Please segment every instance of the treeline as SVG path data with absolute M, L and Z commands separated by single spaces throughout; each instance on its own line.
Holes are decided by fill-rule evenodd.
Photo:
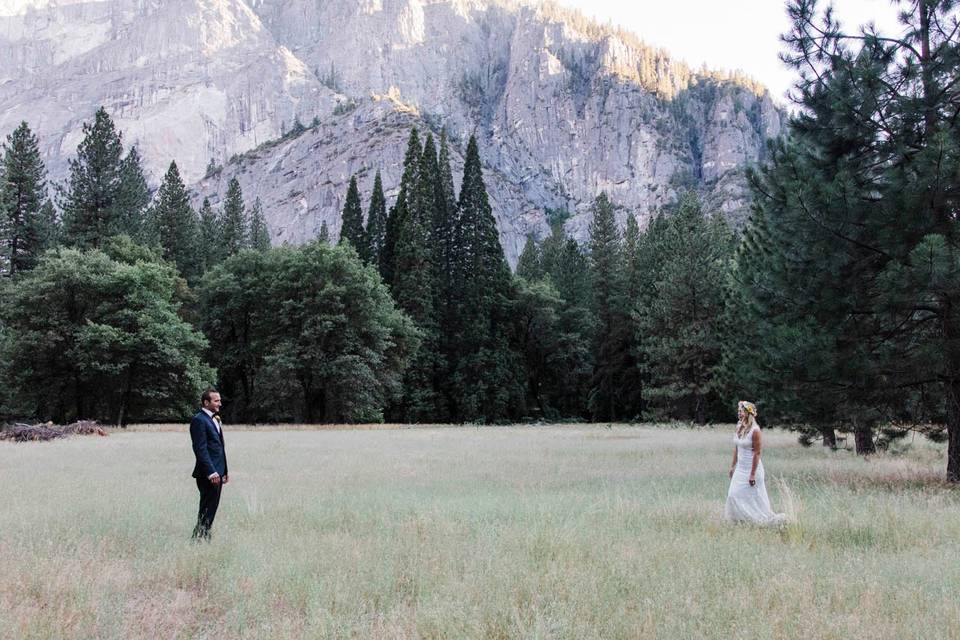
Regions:
M 154 195 L 149 192 L 135 147 L 125 152 L 120 134 L 103 108 L 85 129 L 66 183 L 48 192 L 37 140 L 24 122 L 6 141 L 1 185 L 4 303 L 0 313 L 3 414 L 58 420 L 93 418 L 122 424 L 132 420 L 181 419 L 201 387 L 215 383 L 229 402 L 225 412 L 235 421 L 320 421 L 491 422 L 533 418 L 625 420 L 654 417 L 706 420 L 727 418 L 713 375 L 719 359 L 715 335 L 723 282 L 734 241 L 720 217 L 707 218 L 692 194 L 641 234 L 631 214 L 625 237 L 619 232 L 614 207 L 603 194 L 597 199 L 589 246 L 582 247 L 564 234 L 561 220 L 541 243 L 529 240 L 515 276 L 507 266 L 485 188 L 477 142 L 469 140 L 459 195 L 455 193 L 447 137 L 411 131 L 398 198 L 388 210 L 378 174 L 365 214 L 355 178 L 347 191 L 339 247 L 328 247 L 328 233 L 306 248 L 271 248 L 260 202 L 248 208 L 236 179 L 231 181 L 219 210 L 205 200 L 196 212 L 174 162 Z
M 447 141 L 442 134 L 438 147 L 429 133 L 423 141 L 415 130 L 409 138 L 398 199 L 386 217 L 379 173 L 375 179 L 364 228 L 361 196 L 353 178 L 346 196 L 340 242 L 352 245 L 366 263 L 377 266 L 398 307 L 410 317 L 421 332 L 422 344 L 405 372 L 402 397 L 388 412 L 391 419 L 405 422 L 546 419 L 638 420 L 645 417 L 705 421 L 729 418 L 715 374 L 720 362 L 720 322 L 724 306 L 724 279 L 733 256 L 734 237 L 721 216 L 706 217 L 695 194 L 686 194 L 678 205 L 661 213 L 643 234 L 628 211 L 626 233 L 620 233 L 614 205 L 602 194 L 595 200 L 589 244 L 584 248 L 563 232 L 563 220 L 556 220 L 550 235 L 539 243 L 529 238 L 514 276 L 507 266 L 483 182 L 476 141 L 468 143 L 460 195 L 454 193 Z

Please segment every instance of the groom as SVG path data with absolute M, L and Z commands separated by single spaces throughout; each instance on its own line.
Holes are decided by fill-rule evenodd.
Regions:
M 222 486 L 229 482 L 228 470 L 224 447 L 224 442 L 219 412 L 222 403 L 219 392 L 209 388 L 201 396 L 201 410 L 191 419 L 190 432 L 196 461 L 193 473 L 200 495 L 198 517 L 192 538 L 197 539 L 210 539 L 210 531 L 219 504 Z

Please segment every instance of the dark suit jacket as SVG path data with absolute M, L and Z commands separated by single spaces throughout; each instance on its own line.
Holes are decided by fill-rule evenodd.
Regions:
M 192 419 L 190 425 L 190 431 L 192 442 L 192 447 L 196 457 L 196 463 L 192 474 L 194 478 L 207 478 L 216 471 L 221 477 L 227 475 L 228 471 L 222 432 L 219 432 L 213 419 L 201 410 Z

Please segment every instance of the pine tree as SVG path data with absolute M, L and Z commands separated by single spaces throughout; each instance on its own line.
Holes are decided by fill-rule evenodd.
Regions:
M 385 241 L 387 218 L 386 205 L 380 172 L 376 172 L 373 189 L 369 205 L 365 235 L 367 239 L 366 246 L 366 255 L 362 256 L 368 264 L 379 265 Z
M 101 107 L 96 113 L 93 124 L 83 123 L 83 139 L 78 146 L 76 158 L 69 161 L 70 173 L 67 186 L 62 195 L 61 208 L 63 212 L 64 240 L 68 245 L 82 248 L 99 247 L 107 237 L 124 231 L 123 226 L 123 148 L 120 134 L 105 109 Z
M 212 156 L 208 162 L 205 172 L 204 177 L 208 178 L 212 177 L 219 172 L 218 171 L 222 169 L 222 166 L 217 164 L 214 158 Z
M 672 415 L 670 411 L 651 405 L 648 386 L 651 381 L 651 362 L 648 356 L 652 341 L 657 339 L 650 326 L 651 310 L 656 302 L 657 293 L 656 286 L 661 277 L 662 267 L 665 260 L 663 237 L 669 224 L 669 217 L 664 210 L 649 219 L 646 229 L 633 240 L 630 228 L 625 239 L 625 285 L 627 293 L 627 309 L 633 328 L 631 346 L 638 370 L 634 382 L 640 397 L 638 401 L 641 415 L 654 420 L 663 417 L 675 419 L 681 417 Z
M 540 257 L 540 250 L 532 233 L 527 238 L 526 242 L 517 263 L 516 275 L 525 279 L 531 282 L 543 278 L 543 272 Z
M 787 6 L 793 30 L 783 38 L 792 51 L 783 58 L 799 72 L 794 99 L 802 106 L 790 123 L 790 136 L 771 149 L 769 166 L 753 177 L 754 217 L 738 256 L 733 287 L 744 298 L 740 332 L 731 331 L 731 381 L 752 380 L 768 385 L 773 407 L 787 421 L 853 430 L 859 453 L 873 451 L 873 427 L 892 419 L 912 423 L 943 420 L 948 428 L 947 478 L 960 482 L 960 268 L 954 180 L 960 169 L 960 129 L 953 92 L 959 63 L 952 14 L 955 1 L 901 2 L 901 34 L 878 34 L 873 27 L 846 35 L 827 10 L 821 16 L 816 2 L 796 0 Z M 743 348 L 749 346 L 754 368 L 766 375 L 752 374 Z
M 156 196 L 151 212 L 150 219 L 155 228 L 153 234 L 159 241 L 163 258 L 174 263 L 183 277 L 191 284 L 197 283 L 203 272 L 204 259 L 200 245 L 201 236 L 198 216 L 190 205 L 189 198 L 175 161 L 171 163 Z
M 605 193 L 601 193 L 596 199 L 593 206 L 594 217 L 590 229 L 590 266 L 593 295 L 593 310 L 597 320 L 598 331 L 594 340 L 594 370 L 589 399 L 589 406 L 595 419 L 606 420 L 616 420 L 626 417 L 620 402 L 621 375 L 629 363 L 627 359 L 629 355 L 628 341 L 632 332 L 625 314 L 625 306 L 622 264 L 622 240 L 616 224 L 613 207 Z
M 835 444 L 834 429 L 853 418 L 865 416 L 871 410 L 847 394 L 847 385 L 841 383 L 840 359 L 855 357 L 855 352 L 841 345 L 853 345 L 853 341 L 842 337 L 847 325 L 849 301 L 840 273 L 853 274 L 843 241 L 818 224 L 808 224 L 807 213 L 790 193 L 814 195 L 819 190 L 818 203 L 831 198 L 801 167 L 805 164 L 796 141 L 785 140 L 773 143 L 769 165 L 751 179 L 754 189 L 754 213 L 737 250 L 728 288 L 729 305 L 724 320 L 723 378 L 730 405 L 738 399 L 760 398 L 768 421 L 810 425 L 810 433 L 821 433 L 827 445 Z
M 537 339 L 543 349 L 547 371 L 538 375 L 530 373 L 529 340 L 522 349 L 527 355 L 528 388 L 539 385 L 534 401 L 546 415 L 555 416 L 589 418 L 586 405 L 593 368 L 592 340 L 596 325 L 591 306 L 592 299 L 588 261 L 576 241 L 566 236 L 562 222 L 551 225 L 551 234 L 538 245 L 529 240 L 518 264 L 517 276 L 544 285 L 544 289 L 519 287 L 521 309 L 539 299 L 540 322 L 544 323 L 551 312 L 550 291 L 555 290 L 561 302 L 552 312 L 557 316 L 552 328 L 553 340 Z M 530 258 L 535 254 L 536 260 Z
M 221 257 L 226 257 L 237 253 L 247 246 L 248 235 L 248 224 L 246 210 L 243 200 L 242 190 L 237 179 L 233 177 L 229 182 L 221 216 L 220 245 Z
M 318 236 L 318 241 L 324 244 L 330 244 L 330 235 L 328 226 L 326 221 L 324 220 L 321 225 L 321 227 Z
M 540 414 L 550 419 L 561 417 L 587 417 L 586 402 L 592 370 L 591 338 L 594 333 L 592 315 L 585 302 L 589 297 L 589 275 L 587 261 L 576 242 L 566 237 L 561 224 L 555 224 L 551 233 L 540 246 L 529 236 L 517 268 L 519 298 L 517 316 L 519 323 L 520 351 L 524 354 L 529 403 L 538 407 Z
M 418 176 L 417 190 L 415 198 L 416 207 L 422 210 L 426 221 L 434 259 L 435 276 L 440 267 L 439 260 L 441 254 L 438 235 L 443 216 L 439 208 L 443 205 L 442 191 L 440 187 L 440 180 L 437 149 L 432 134 L 428 132 L 424 141 Z
M 555 419 L 562 416 L 552 402 L 563 383 L 565 354 L 562 347 L 563 334 L 560 328 L 560 312 L 563 302 L 553 284 L 547 279 L 529 281 L 517 277 L 517 303 L 514 309 L 514 316 L 516 323 L 516 344 L 519 352 L 523 357 L 523 373 L 526 381 L 527 397 L 526 405 L 528 409 L 535 407 L 540 418 Z
M 382 278 L 392 289 L 396 271 L 396 262 L 395 249 L 400 229 L 409 206 L 409 200 L 413 198 L 412 191 L 417 181 L 420 161 L 423 152 L 417 129 L 413 128 L 409 137 L 404 160 L 404 167 L 396 203 L 390 210 L 385 228 L 384 243 L 380 256 L 380 270 Z
M 54 220 L 50 220 L 49 211 L 44 209 L 46 195 L 45 170 L 39 151 L 39 143 L 26 122 L 22 122 L 7 138 L 3 148 L 2 164 L 0 168 L 0 272 L 12 276 L 31 269 L 37 264 L 40 255 L 52 245 Z
M 454 305 L 450 330 L 458 349 L 450 357 L 455 366 L 452 385 L 456 414 L 463 420 L 499 420 L 515 414 L 522 401 L 523 391 L 518 354 L 509 346 L 507 329 L 511 326 L 510 309 L 514 299 L 511 274 L 505 259 L 483 179 L 478 146 L 475 138 L 471 137 L 467 150 L 458 208 L 457 224 L 452 244 L 455 250 L 450 269 L 451 276 L 459 285 L 448 304 Z
M 667 217 L 664 225 L 656 227 L 657 236 L 650 238 L 661 245 L 652 249 L 660 257 L 653 294 L 642 311 L 646 370 L 649 374 L 645 389 L 650 403 L 671 418 L 691 419 L 702 425 L 711 415 L 722 411 L 718 389 L 721 358 L 722 321 L 726 299 L 726 280 L 734 250 L 734 238 L 722 216 L 705 217 L 698 195 L 689 191 L 681 197 L 676 213 Z
M 623 370 L 620 381 L 621 395 L 619 400 L 625 415 L 637 418 L 643 415 L 645 408 L 645 378 L 643 374 L 645 359 L 643 340 L 645 336 L 640 327 L 639 319 L 646 306 L 639 306 L 650 271 L 639 261 L 643 239 L 635 216 L 629 214 L 624 234 L 621 269 L 623 278 L 624 298 L 623 321 L 625 325 Z
M 247 245 L 250 248 L 262 252 L 270 249 L 271 244 L 269 232 L 263 212 L 262 208 L 262 204 L 259 197 L 257 197 L 252 208 L 250 213 L 249 234 Z
M 636 218 L 632 215 L 628 215 L 623 236 L 623 267 L 625 271 L 624 278 L 624 282 L 627 298 L 632 299 L 636 295 L 640 285 L 640 279 L 643 275 L 632 270 L 636 267 L 636 257 L 640 249 L 641 239 L 641 234 Z
M 454 264 L 457 253 L 455 242 L 459 211 L 450 162 L 450 150 L 445 128 L 441 133 L 435 169 L 434 190 L 434 218 L 433 229 L 436 277 L 436 298 L 438 302 L 439 350 L 443 357 L 444 371 L 439 373 L 437 385 L 446 399 L 447 408 L 456 406 L 455 391 L 451 384 L 453 373 L 452 369 L 459 347 L 456 331 L 456 306 L 450 302 L 456 297 L 457 283 L 455 279 Z
M 296 137 L 305 131 L 306 127 L 302 123 L 299 118 L 299 115 L 295 115 L 294 122 L 292 127 L 288 135 L 292 137 Z
M 437 149 L 432 134 L 428 132 L 423 146 L 416 199 L 416 207 L 422 211 L 427 222 L 432 266 L 432 288 L 434 301 L 438 306 L 445 297 L 444 285 L 447 274 L 443 261 L 445 248 L 440 236 L 445 230 L 444 226 L 446 219 L 445 205 L 441 180 Z M 438 313 L 436 322 L 440 323 L 440 318 Z
M 589 418 L 590 414 L 587 406 L 594 367 L 593 337 L 596 333 L 597 320 L 592 308 L 593 301 L 589 261 L 578 243 L 572 238 L 566 236 L 561 223 L 553 226 L 553 233 L 544 241 L 541 252 L 541 261 L 545 275 L 554 283 L 564 302 L 560 310 L 559 327 L 562 359 L 556 364 L 563 373 L 560 386 L 551 402 L 562 415 Z
M 392 287 L 395 264 L 394 248 L 396 243 L 397 229 L 399 218 L 401 213 L 398 209 L 401 203 L 405 198 L 405 191 L 401 188 L 398 194 L 397 200 L 389 211 L 384 229 L 384 242 L 379 257 L 378 266 L 382 279 L 388 286 Z
M 409 315 L 423 335 L 423 341 L 404 376 L 404 396 L 399 409 L 400 414 L 405 421 L 417 422 L 442 419 L 445 412 L 437 383 L 438 376 L 443 367 L 438 349 L 439 339 L 439 326 L 436 305 L 437 287 L 434 236 L 434 199 L 436 172 L 436 151 L 429 133 L 419 158 L 414 159 L 417 165 L 404 175 L 411 177 L 402 190 L 406 197 L 402 217 L 398 218 L 397 238 L 394 248 L 395 263 L 392 293 L 398 307 Z
M 150 202 L 150 191 L 144 175 L 141 161 L 137 147 L 133 146 L 121 162 L 119 172 L 119 181 L 117 197 L 118 225 L 121 232 L 133 238 L 146 240 L 145 229 L 147 225 L 147 209 Z
M 440 292 L 444 299 L 448 299 L 451 289 L 457 285 L 451 279 L 453 259 L 458 249 L 454 245 L 458 223 L 458 205 L 453 181 L 448 140 L 445 128 L 441 133 L 437 164 L 438 178 L 435 183 L 436 192 L 434 233 L 438 256 L 437 262 L 440 273 Z
M 39 226 L 43 233 L 41 245 L 47 248 L 57 247 L 62 241 L 62 234 L 61 223 L 56 209 L 51 199 L 47 198 L 41 208 L 39 217 L 40 221 Z
M 350 243 L 361 257 L 368 254 L 366 237 L 363 225 L 363 218 L 361 200 L 355 176 L 351 176 L 343 210 L 339 244 Z
M 209 270 L 220 261 L 222 250 L 220 246 L 221 227 L 219 217 L 209 202 L 209 198 L 204 197 L 199 214 L 199 236 L 200 240 L 198 250 L 203 258 L 204 271 Z

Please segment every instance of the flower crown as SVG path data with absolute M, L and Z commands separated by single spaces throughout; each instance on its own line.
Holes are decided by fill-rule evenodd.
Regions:
M 756 408 L 754 404 L 746 401 L 742 401 L 738 403 L 739 408 L 743 409 L 747 413 L 755 417 L 756 417 L 757 413 Z

